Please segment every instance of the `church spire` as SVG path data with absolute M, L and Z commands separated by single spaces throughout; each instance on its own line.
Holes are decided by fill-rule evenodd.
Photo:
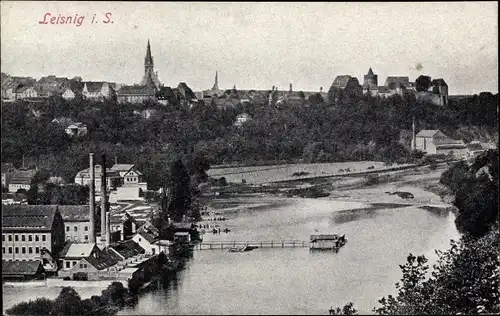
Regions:
M 368 75 L 374 75 L 373 71 L 372 70 L 371 65 L 368 72 Z
M 213 85 L 212 90 L 219 90 L 218 83 L 218 73 L 216 70 L 215 78 L 214 87 Z
M 153 65 L 153 60 L 151 52 L 150 43 L 149 39 L 148 38 L 147 49 L 145 60 L 145 64 L 148 65 Z

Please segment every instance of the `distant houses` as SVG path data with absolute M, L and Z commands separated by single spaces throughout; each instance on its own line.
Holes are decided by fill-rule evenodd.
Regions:
M 107 187 L 111 189 L 115 189 L 119 187 L 133 187 L 147 189 L 147 183 L 143 182 L 143 174 L 138 170 L 134 164 L 116 164 L 109 168 L 106 169 L 106 175 Z M 78 172 L 75 177 L 75 184 L 88 185 L 90 181 L 90 177 L 89 168 L 87 168 Z M 95 191 L 100 193 L 102 169 L 101 165 L 95 165 Z
M 12 177 L 8 186 L 8 191 L 12 193 L 18 192 L 20 190 L 24 190 L 28 191 L 33 183 L 34 178 L 37 173 L 37 171 L 33 169 L 30 169 L 26 170 L 17 170 L 13 173 Z
M 78 137 L 87 135 L 88 131 L 86 124 L 85 124 L 81 122 L 75 122 L 77 123 L 73 123 L 66 127 L 65 130 L 66 134 L 67 134 L 72 137 Z
M 416 135 L 415 142 L 415 148 L 426 153 L 430 155 L 440 155 L 442 154 L 447 155 L 451 155 L 456 158 L 465 158 L 468 154 L 467 146 L 465 144 L 462 140 L 455 140 L 450 138 L 443 133 L 439 130 L 422 130 Z

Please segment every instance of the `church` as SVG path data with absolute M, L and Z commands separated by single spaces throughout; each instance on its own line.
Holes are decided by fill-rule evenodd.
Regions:
M 154 64 L 149 40 L 148 39 L 145 61 L 144 63 L 145 71 L 144 75 L 141 81 L 140 85 L 127 86 L 123 86 L 116 92 L 117 98 L 118 103 L 141 103 L 148 100 L 156 100 L 156 94 L 161 87 L 161 84 L 158 78 L 158 73 L 154 71 Z

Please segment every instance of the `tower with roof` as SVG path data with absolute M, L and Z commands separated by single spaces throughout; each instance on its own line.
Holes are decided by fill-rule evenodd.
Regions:
M 158 78 L 158 73 L 154 71 L 154 63 L 153 58 L 151 52 L 150 42 L 148 39 L 146 55 L 144 63 L 145 71 L 141 84 L 143 86 L 147 85 L 151 85 L 151 81 L 158 89 L 160 86 L 160 82 Z
M 368 72 L 365 76 L 364 74 L 363 90 L 366 91 L 373 90 L 377 90 L 378 88 L 378 75 L 375 75 L 371 67 L 370 67 Z

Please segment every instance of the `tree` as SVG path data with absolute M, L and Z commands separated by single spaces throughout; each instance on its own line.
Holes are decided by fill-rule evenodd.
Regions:
M 170 199 L 170 203 L 168 207 L 168 211 L 171 218 L 175 221 L 181 221 L 191 206 L 191 200 L 190 178 L 188 173 L 184 165 L 180 159 L 175 160 L 170 168 L 170 174 L 169 187 L 171 196 Z

